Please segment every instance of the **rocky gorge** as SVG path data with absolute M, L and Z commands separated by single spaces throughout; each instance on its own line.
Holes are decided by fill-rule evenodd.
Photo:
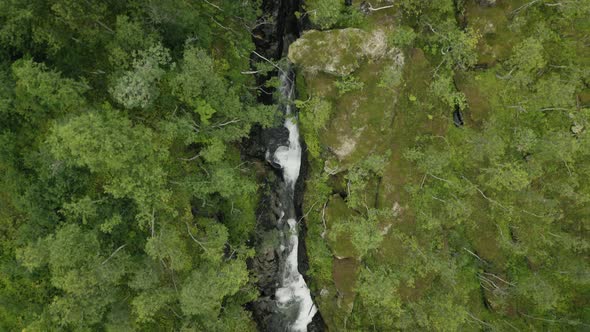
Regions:
M 264 91 L 260 98 L 261 102 L 277 105 L 278 116 L 284 118 L 284 126 L 258 130 L 246 145 L 248 154 L 265 162 L 263 175 L 267 190 L 259 206 L 259 216 L 255 239 L 258 254 L 251 262 L 250 267 L 257 279 L 261 296 L 250 305 L 260 330 L 267 331 L 324 331 L 324 326 L 321 316 L 316 308 L 304 279 L 304 275 L 307 269 L 307 254 L 305 244 L 305 222 L 301 208 L 307 158 L 305 152 L 305 143 L 300 140 L 297 126 L 292 118 L 297 116 L 293 102 L 296 93 L 294 84 L 295 76 L 288 64 L 275 65 L 288 53 L 288 46 L 298 38 L 304 22 L 295 17 L 295 12 L 302 10 L 298 0 L 263 1 L 263 23 L 256 32 L 254 40 L 257 48 L 253 55 L 253 62 L 266 61 L 277 68 L 266 76 L 258 76 L 257 80 L 260 85 L 274 77 L 279 77 L 280 85 L 275 93 Z

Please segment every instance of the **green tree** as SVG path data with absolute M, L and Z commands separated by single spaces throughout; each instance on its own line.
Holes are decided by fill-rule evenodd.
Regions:
M 206 319 L 206 317 L 217 317 L 221 308 L 222 300 L 227 296 L 233 295 L 239 291 L 241 287 L 245 285 L 248 280 L 248 273 L 244 262 L 236 261 L 231 261 L 224 264 L 219 268 L 215 266 L 208 266 L 203 269 L 193 271 L 184 283 L 180 298 L 181 306 L 184 313 L 188 315 L 198 315 Z
M 327 0 L 323 1 L 319 0 L 313 0 L 306 3 L 306 12 L 310 17 L 312 21 L 323 29 L 327 29 L 332 27 L 337 24 L 340 19 L 341 14 L 344 9 L 344 5 L 343 1 L 335 0 Z
M 56 159 L 80 167 L 87 167 L 92 172 L 105 177 L 104 191 L 118 198 L 123 197 L 133 198 L 144 209 L 160 205 L 166 202 L 169 195 L 165 188 L 166 174 L 163 165 L 168 155 L 166 142 L 158 141 L 157 135 L 150 129 L 142 125 L 133 125 L 122 113 L 109 109 L 102 111 L 90 111 L 73 118 L 66 122 L 56 126 L 47 140 L 49 148 Z
M 170 61 L 170 56 L 168 51 L 159 44 L 157 44 L 144 51 L 139 51 L 134 54 L 134 58 L 131 70 L 126 72 L 119 78 L 115 82 L 113 87 L 110 91 L 113 98 L 127 109 L 139 108 L 144 109 L 148 108 L 157 98 L 159 94 L 158 83 L 166 72 L 164 68 Z
M 393 216 L 392 211 L 385 209 L 368 209 L 366 215 L 351 217 L 334 225 L 329 235 L 333 241 L 336 241 L 338 236 L 344 233 L 349 235 L 352 243 L 359 259 L 363 257 L 369 252 L 379 248 L 384 238 L 384 234 L 383 230 L 388 222 L 391 223 Z
M 33 122 L 38 123 L 44 120 L 48 117 L 62 116 L 66 114 L 80 111 L 86 103 L 82 95 L 90 88 L 86 85 L 67 78 L 63 78 L 59 72 L 48 69 L 43 63 L 36 63 L 30 60 L 21 60 L 16 62 L 12 65 L 12 69 L 15 82 L 15 104 L 14 111 L 26 119 Z
M 386 329 L 393 328 L 393 324 L 396 318 L 399 317 L 402 311 L 402 302 L 398 291 L 399 279 L 390 271 L 385 268 L 379 268 L 378 270 L 372 271 L 365 269 L 362 270 L 359 277 L 359 284 L 357 290 L 363 305 L 366 306 L 366 310 L 372 311 L 372 322 L 381 328 Z M 377 321 L 375 317 L 381 317 Z
M 52 286 L 63 291 L 63 295 L 54 297 L 48 309 L 52 314 L 52 322 L 59 326 L 77 328 L 91 327 L 101 322 L 110 305 L 116 301 L 116 297 L 119 292 L 118 285 L 127 272 L 130 263 L 128 255 L 123 252 L 118 252 L 108 257 L 96 254 L 100 252 L 100 245 L 96 233 L 92 231 L 86 231 L 73 223 L 60 228 L 55 235 L 51 235 L 17 252 L 17 256 L 28 269 L 38 269 L 47 265 L 51 274 L 51 282 Z
M 328 100 L 317 97 L 313 97 L 306 101 L 296 100 L 295 104 L 299 110 L 299 119 L 307 147 L 310 154 L 314 157 L 319 157 L 321 150 L 319 139 L 320 130 L 325 128 L 332 113 L 333 108 L 331 102 Z

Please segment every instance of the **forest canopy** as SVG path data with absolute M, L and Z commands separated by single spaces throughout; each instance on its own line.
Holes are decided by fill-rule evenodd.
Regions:
M 526 0 L 311 0 L 87 1 L 65 0 L 2 0 L 0 6 L 0 331 L 253 331 L 260 329 L 251 305 L 262 293 L 252 263 L 274 240 L 257 241 L 261 213 L 277 173 L 268 162 L 248 152 L 252 141 L 281 126 L 282 116 L 269 100 L 277 89 L 277 76 L 290 61 L 296 90 L 293 103 L 304 149 L 299 203 L 301 270 L 310 289 L 323 329 L 331 331 L 500 331 L 513 330 L 582 331 L 590 329 L 590 24 L 590 1 Z M 272 34 L 277 27 L 295 29 L 298 39 Z M 264 46 L 277 58 L 259 54 Z
M 274 109 L 257 103 L 255 94 L 247 88 L 254 78 L 239 73 L 248 70 L 250 53 L 254 48 L 250 32 L 244 25 L 256 22 L 259 2 L 215 1 L 214 5 L 201 1 L 9 1 L 0 2 L 0 44 L 2 85 L 0 89 L 1 193 L 0 330 L 48 331 L 53 330 L 177 330 L 181 328 L 206 331 L 254 330 L 254 322 L 243 306 L 257 295 L 245 263 L 253 251 L 245 244 L 255 222 L 257 184 L 248 165 L 242 163 L 238 146 L 254 125 L 267 126 L 274 123 Z

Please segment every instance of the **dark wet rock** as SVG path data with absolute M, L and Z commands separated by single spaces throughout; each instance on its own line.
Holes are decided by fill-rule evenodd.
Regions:
M 256 249 L 257 255 L 249 261 L 249 269 L 256 278 L 256 285 L 260 292 L 260 298 L 247 306 L 251 311 L 260 331 L 273 331 L 282 332 L 287 331 L 287 323 L 295 319 L 297 312 L 283 313 L 277 308 L 274 295 L 280 283 L 280 271 L 282 271 L 286 252 L 282 252 L 278 246 L 281 241 L 281 229 L 284 233 L 289 228 L 285 221 L 280 221 L 282 213 L 286 208 L 285 204 L 292 204 L 298 221 L 303 214 L 302 204 L 308 167 L 307 155 L 302 152 L 300 175 L 293 192 L 287 189 L 283 182 L 281 171 L 274 171 L 269 164 L 264 194 L 257 212 L 258 220 L 253 241 Z M 306 274 L 309 267 L 305 241 L 307 228 L 302 218 L 299 227 L 298 266 L 300 272 L 309 285 L 309 280 Z M 281 128 L 276 128 L 265 133 L 260 132 L 261 136 L 267 136 L 262 141 L 271 145 L 274 150 L 283 143 L 288 145 L 288 134 L 281 134 Z M 308 326 L 308 332 L 320 332 L 325 331 L 325 325 L 319 311 Z M 303 152 L 306 151 L 305 143 L 301 142 Z
M 457 23 L 461 30 L 465 31 L 465 30 L 467 26 L 467 19 L 464 13 L 464 7 L 462 3 L 460 4 L 459 0 L 453 0 L 454 13 Z
M 258 127 L 254 128 L 248 138 L 242 144 L 245 154 L 252 157 L 262 160 L 266 160 L 267 152 L 272 156 L 278 147 L 288 145 L 289 132 L 285 127 L 281 126 L 282 127 L 269 128 L 265 129 Z
M 259 18 L 256 27 L 252 33 L 254 43 L 256 47 L 256 53 L 251 53 L 251 61 L 255 70 L 253 63 L 271 61 L 276 61 L 285 56 L 288 45 L 299 37 L 299 33 L 304 25 L 310 26 L 308 17 L 305 21 L 298 19 L 294 12 L 300 11 L 300 0 L 263 0 L 261 6 L 262 14 Z M 260 90 L 259 101 L 266 104 L 271 104 L 273 101 L 273 96 L 274 88 L 267 88 Z M 277 74 L 276 70 L 264 75 L 256 75 L 256 80 L 257 86 L 263 86 L 271 78 Z
M 273 289 L 278 282 L 278 277 L 279 273 L 278 268 L 278 258 L 274 248 L 267 248 L 258 253 L 253 262 L 253 269 L 259 272 L 257 276 L 258 278 L 257 282 L 262 296 L 271 297 L 274 295 Z
M 254 37 L 253 40 L 255 44 L 257 52 L 269 59 L 276 59 L 280 58 L 282 47 L 282 38 L 279 32 L 280 27 L 279 25 L 280 19 L 283 15 L 280 13 L 282 1 L 270 0 L 263 0 L 261 9 L 264 14 L 260 17 L 258 25 L 253 32 Z
M 527 162 L 531 161 L 532 157 L 533 156 L 529 153 L 526 153 L 523 157 L 523 159 Z
M 326 331 L 325 325 L 326 326 L 322 316 L 321 315 L 318 310 L 318 313 L 313 317 L 312 321 L 308 326 L 308 332 L 322 332 Z
M 371 12 L 371 6 L 367 1 L 363 1 L 360 5 L 360 12 L 366 15 L 370 14 Z
M 279 284 L 280 272 L 280 254 L 274 244 L 279 243 L 277 226 L 281 210 L 279 196 L 276 191 L 278 181 L 275 176 L 270 176 L 270 180 L 266 186 L 267 188 L 266 193 L 262 199 L 257 211 L 258 219 L 254 239 L 256 252 L 256 256 L 249 261 L 249 269 L 256 278 L 256 285 L 260 293 L 259 298 L 247 306 L 251 311 L 260 331 L 281 331 L 281 320 L 276 316 L 277 310 L 276 303 L 274 300 L 274 295 Z
M 485 70 L 489 68 L 490 66 L 490 64 L 486 63 L 477 63 L 479 64 L 475 64 L 474 69 L 477 70 Z
M 289 133 L 288 129 L 283 126 L 276 128 L 272 128 L 265 130 L 262 134 L 263 141 L 270 155 L 274 155 L 275 151 L 281 146 L 288 146 L 289 142 Z
M 453 113 L 453 120 L 454 124 L 456 127 L 460 127 L 464 125 L 463 116 L 462 112 L 461 111 L 458 107 L 456 107 Z

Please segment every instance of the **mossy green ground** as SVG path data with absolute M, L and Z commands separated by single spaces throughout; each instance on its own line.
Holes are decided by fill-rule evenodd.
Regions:
M 335 108 L 328 125 L 318 135 L 325 152 L 318 160 L 312 160 L 312 174 L 306 194 L 305 209 L 311 211 L 307 217 L 308 227 L 308 252 L 317 304 L 330 330 L 337 331 L 345 330 L 347 318 L 354 305 L 354 290 L 360 262 L 349 239 L 343 234 L 333 241 L 319 235 L 330 231 L 331 225 L 347 218 L 353 213 L 338 194 L 346 191 L 345 173 L 347 169 L 373 154 L 391 153 L 382 178 L 371 182 L 367 189 L 376 193 L 375 207 L 398 209 L 381 246 L 371 258 L 378 264 L 401 267 L 408 259 L 404 245 L 397 235 L 401 232 L 414 236 L 418 242 L 423 241 L 415 221 L 415 213 L 408 204 L 410 197 L 404 186 L 423 182 L 423 177 L 402 154 L 416 143 L 417 137 L 430 134 L 444 138 L 449 131 L 462 130 L 453 126 L 452 111 L 433 95 L 429 87 L 438 59 L 429 59 L 420 48 L 404 50 L 403 82 L 397 87 L 384 87 L 380 83 L 384 68 L 393 62 L 389 57 L 374 61 L 366 59 L 357 63 L 357 69 L 351 74 L 364 84 L 362 89 L 339 95 L 334 83 L 339 77 L 323 72 L 306 73 L 302 68 L 306 94 L 330 100 Z M 502 1 L 499 6 L 488 8 L 469 2 L 466 13 L 469 27 L 479 30 L 483 37 L 478 48 L 480 62 L 492 66 L 509 56 L 512 47 L 518 40 L 518 36 L 509 29 L 507 17 L 516 6 Z M 469 106 L 464 115 L 469 127 L 477 130 L 489 113 L 497 104 L 496 88 L 500 83 L 494 71 L 469 71 L 458 75 L 455 79 L 458 89 L 465 93 Z M 498 229 L 488 216 L 475 214 L 481 227 L 466 230 L 469 244 L 481 257 L 492 265 L 503 266 L 505 261 L 500 244 L 493 240 Z M 458 288 L 470 289 L 469 301 L 473 315 L 483 317 L 487 313 L 473 268 L 465 273 Z M 431 276 L 427 275 L 410 285 L 401 285 L 399 294 L 406 302 L 420 299 L 430 287 Z M 376 29 L 395 30 L 395 13 L 391 10 L 383 10 L 370 17 L 365 30 L 369 33 Z M 314 186 L 322 169 L 331 174 L 326 182 L 330 187 L 322 197 Z M 301 65 L 312 66 L 314 56 L 312 52 Z M 348 53 L 342 58 L 351 59 Z
M 490 7 L 481 6 L 474 1 L 470 1 L 466 2 L 465 16 L 468 23 L 468 27 L 478 31 L 482 37 L 478 45 L 478 63 L 483 64 L 494 65 L 500 60 L 505 58 L 510 55 L 512 46 L 519 42 L 523 36 L 513 31 L 518 28 L 517 24 L 510 25 L 509 19 L 515 9 L 518 9 L 521 5 L 528 1 L 517 0 L 515 1 L 498 1 L 496 6 Z
M 326 207 L 325 216 L 327 231 L 330 232 L 335 224 L 343 221 L 343 216 L 348 217 L 357 213 L 349 208 L 347 206 L 343 199 L 339 195 L 335 195 L 330 198 L 329 203 Z M 334 239 L 328 239 L 328 244 L 332 252 L 337 259 L 337 261 L 346 258 L 354 258 L 358 256 L 357 252 L 352 245 L 349 234 L 345 233 L 341 233 Z

